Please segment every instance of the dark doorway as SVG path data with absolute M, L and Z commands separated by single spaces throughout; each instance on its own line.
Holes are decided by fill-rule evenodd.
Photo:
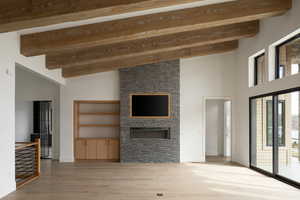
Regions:
M 41 158 L 46 159 L 48 159 L 52 158 L 52 102 L 50 101 L 34 101 L 33 112 L 34 132 L 31 136 L 31 140 L 34 141 L 36 137 L 41 139 Z

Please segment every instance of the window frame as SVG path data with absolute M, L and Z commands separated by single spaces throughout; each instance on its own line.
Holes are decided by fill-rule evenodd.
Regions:
M 257 86 L 258 84 L 258 59 L 264 56 L 265 57 L 265 53 L 266 52 L 262 53 L 254 57 L 254 86 Z M 263 58 L 265 59 L 267 58 Z M 263 73 L 262 75 L 264 75 Z
M 282 65 L 280 63 L 280 56 L 279 58 L 280 51 L 280 47 L 281 47 L 292 41 L 300 38 L 300 33 L 298 33 L 298 34 L 277 45 L 275 47 L 275 80 L 278 79 L 280 79 L 285 77 L 287 76 L 280 77 L 280 67 L 282 67 Z M 286 74 L 286 70 L 284 67 L 284 71 Z

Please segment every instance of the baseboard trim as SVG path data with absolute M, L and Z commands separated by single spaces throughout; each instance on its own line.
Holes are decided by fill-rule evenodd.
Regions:
M 60 157 L 59 160 L 59 162 L 64 163 L 70 163 L 74 162 L 74 157 Z
M 10 180 L 10 184 L 6 184 L 3 186 L 1 186 L 0 195 L 0 199 L 3 198 L 13 192 L 16 191 L 16 184 L 15 180 L 11 181 Z

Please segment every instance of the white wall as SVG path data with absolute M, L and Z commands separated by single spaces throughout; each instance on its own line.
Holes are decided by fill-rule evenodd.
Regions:
M 204 116 L 205 112 L 204 101 L 205 97 L 227 97 L 230 99 L 234 99 L 235 93 L 236 66 L 235 59 L 235 52 L 230 52 L 228 53 L 220 54 L 200 57 L 196 57 L 188 59 L 182 59 L 181 62 L 180 98 L 181 114 L 180 118 L 181 134 L 180 142 L 181 150 L 181 162 L 201 162 L 205 161 L 205 131 Z
M 225 97 L 234 98 L 235 65 L 234 60 L 235 56 L 234 52 L 227 53 L 181 60 L 181 105 L 181 162 L 200 162 L 205 160 L 205 151 L 203 148 L 205 128 L 203 124 L 204 97 Z M 60 161 L 65 162 L 70 162 L 74 161 L 73 148 L 73 104 L 74 100 L 119 100 L 119 75 L 117 71 L 112 72 L 102 73 L 92 75 L 79 77 L 77 78 L 67 79 L 66 84 L 60 88 L 61 110 L 61 127 L 60 131 L 61 135 L 60 142 Z
M 15 141 L 18 142 L 29 142 L 30 140 L 30 134 L 34 133 L 33 132 L 33 103 L 32 101 L 18 100 L 16 98 L 15 111 Z
M 47 100 L 52 101 L 53 109 L 53 133 L 52 131 L 53 146 L 52 151 L 53 159 L 59 159 L 59 133 L 60 125 L 59 127 L 60 117 L 59 107 L 60 99 L 60 88 L 59 84 L 53 81 L 49 80 L 42 76 L 25 68 L 24 66 L 17 65 L 15 72 L 16 76 L 15 84 L 16 90 L 15 89 L 16 110 L 16 131 L 15 133 L 16 137 L 16 141 L 21 141 L 22 143 L 21 137 L 27 135 L 28 140 L 30 139 L 30 135 L 33 131 L 32 124 L 33 118 L 32 101 L 45 101 Z M 25 130 L 27 126 L 31 126 L 31 130 Z M 28 103 L 32 102 L 31 103 L 31 108 L 28 108 Z M 27 114 L 24 109 L 30 109 L 32 110 L 27 110 Z M 28 122 L 28 116 L 30 120 Z M 18 116 L 17 114 L 22 114 Z
M 74 100 L 119 100 L 119 74 L 117 70 L 112 72 L 100 73 L 98 74 L 69 79 L 66 81 L 66 85 L 60 87 L 60 93 L 61 117 L 60 136 L 60 162 L 74 162 L 73 145 L 73 104 Z
M 236 123 L 235 130 L 236 133 L 235 138 L 236 142 L 233 160 L 245 165 L 249 165 L 249 107 L 248 102 L 250 96 L 267 93 L 300 86 L 300 74 L 285 78 L 281 80 L 277 80 L 263 84 L 254 88 L 248 88 L 248 57 L 263 49 L 268 50 L 268 46 L 292 32 L 300 28 L 300 0 L 293 0 L 293 8 L 285 15 L 264 20 L 262 20 L 260 27 L 260 32 L 255 38 L 245 39 L 241 40 L 237 55 L 237 76 L 238 78 L 236 86 L 237 90 L 237 105 L 236 112 L 233 114 L 238 116 L 238 122 Z M 269 66 L 271 63 L 267 62 Z
M 0 86 L 0 128 L 1 126 L 0 132 L 1 136 L 0 145 L 0 160 L 1 158 L 0 167 L 0 198 L 7 194 L 15 189 L 15 178 L 14 155 L 15 157 L 14 148 L 15 138 L 14 133 L 15 127 L 14 120 L 15 122 L 14 115 L 15 104 L 14 101 L 14 92 L 15 86 L 14 73 L 15 69 L 14 67 L 15 51 L 16 45 L 9 40 L 13 39 L 10 34 L 0 34 Z
M 224 154 L 224 100 L 206 100 L 206 131 L 206 144 L 205 142 L 206 150 L 206 156 L 223 156 Z
M 0 128 L 1 137 L 0 144 L 0 198 L 15 190 L 15 162 L 14 164 L 15 150 L 15 63 L 18 63 L 46 76 L 51 79 L 63 84 L 64 80 L 58 71 L 48 71 L 45 67 L 45 60 L 43 56 L 31 58 L 30 59 L 20 55 L 19 43 L 20 41 L 18 33 L 4 33 L 0 35 L 0 92 Z

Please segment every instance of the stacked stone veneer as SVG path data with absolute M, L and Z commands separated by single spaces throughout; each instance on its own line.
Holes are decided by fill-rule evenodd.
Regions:
M 180 111 L 179 107 L 180 103 L 180 68 L 179 60 L 173 61 L 163 62 L 156 64 L 151 64 L 132 68 L 122 69 L 120 71 L 120 85 L 121 117 L 120 121 L 121 125 L 120 133 L 121 145 L 121 162 L 180 162 Z M 142 119 L 130 118 L 130 94 L 135 93 L 155 93 L 158 92 L 169 93 L 171 96 L 171 119 Z M 170 139 L 148 138 L 130 138 L 130 127 L 169 127 L 171 131 L 170 134 Z

